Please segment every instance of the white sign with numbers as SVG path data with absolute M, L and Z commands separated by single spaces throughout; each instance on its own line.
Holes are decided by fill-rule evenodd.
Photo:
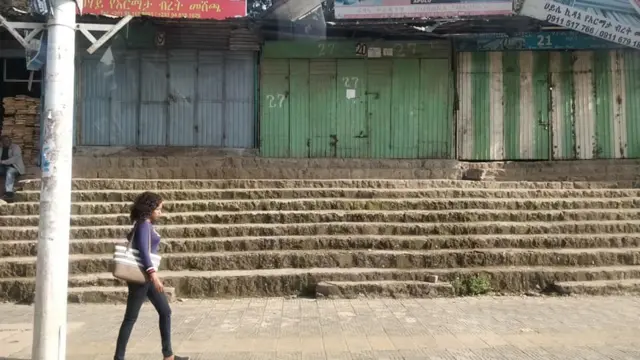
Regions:
M 551 0 L 524 0 L 520 14 L 538 19 L 573 30 L 600 38 L 625 46 L 640 49 L 640 27 L 618 21 L 617 19 L 624 19 L 624 17 L 615 17 L 616 11 L 593 13 L 590 8 L 578 6 L 570 6 Z M 601 2 L 604 9 L 608 8 L 606 0 L 593 0 L 594 3 Z M 640 24 L 640 12 L 638 16 L 627 15 L 636 18 Z M 629 9 L 633 11 L 633 8 L 630 3 Z

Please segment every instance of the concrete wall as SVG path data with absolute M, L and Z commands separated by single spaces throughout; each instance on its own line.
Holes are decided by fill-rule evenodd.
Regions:
M 640 160 L 590 160 L 570 161 L 473 163 L 450 160 L 377 160 L 324 158 L 320 159 L 298 159 L 260 158 L 252 151 L 170 148 L 76 148 L 73 171 L 75 177 L 89 178 L 208 179 L 360 179 L 374 178 L 387 179 L 461 179 L 466 177 L 471 169 L 477 169 L 472 177 L 487 180 L 512 181 L 633 181 L 640 178 Z

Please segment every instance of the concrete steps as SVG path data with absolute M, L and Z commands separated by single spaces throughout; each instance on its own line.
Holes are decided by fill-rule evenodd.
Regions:
M 353 211 L 365 210 L 382 211 L 402 210 L 406 211 L 429 210 L 435 211 L 440 210 L 568 210 L 591 209 L 636 209 L 640 207 L 640 198 L 630 197 L 626 198 L 561 198 L 515 199 L 467 198 L 445 199 L 415 198 L 395 199 L 361 199 L 339 198 L 311 199 L 276 199 L 254 200 L 204 200 L 182 201 L 166 201 L 163 208 L 167 213 L 204 212 L 297 211 L 315 211 L 330 210 Z M 72 204 L 72 215 L 128 214 L 131 202 L 77 202 Z M 39 211 L 39 202 L 19 202 L 0 207 L 0 216 L 36 215 Z
M 245 237 L 287 236 L 340 235 L 391 235 L 424 236 L 437 235 L 442 236 L 508 234 L 528 235 L 543 234 L 591 234 L 614 233 L 640 233 L 640 221 L 620 220 L 622 221 L 568 221 L 546 222 L 517 222 L 433 223 L 353 222 L 349 223 L 343 222 L 287 224 L 200 224 L 157 226 L 157 231 L 162 237 L 171 238 Z M 70 235 L 71 239 L 106 239 L 123 238 L 130 230 L 130 226 L 76 226 L 71 228 Z M 31 227 L 4 227 L 0 233 L 0 241 L 37 240 L 38 227 Z
M 640 219 L 640 209 L 582 209 L 580 210 L 547 210 L 543 211 L 509 210 L 459 210 L 437 211 L 409 210 L 384 211 L 366 210 L 341 211 L 331 210 L 309 211 L 265 211 L 243 212 L 208 212 L 168 213 L 158 223 L 164 226 L 173 226 L 203 224 L 298 224 L 343 223 L 454 223 L 489 222 L 547 222 L 570 221 L 619 221 Z M 131 221 L 127 214 L 100 214 L 98 215 L 74 215 L 71 219 L 71 226 L 90 227 L 129 225 Z M 38 227 L 39 215 L 21 215 L 19 216 L 0 216 L 0 227 Z
M 127 179 L 81 179 L 75 178 L 72 182 L 73 191 L 90 190 L 96 190 L 100 191 L 111 190 L 125 191 L 130 190 L 142 191 L 149 190 L 209 190 L 216 189 L 220 190 L 231 189 L 290 189 L 294 188 L 321 189 L 348 188 L 357 189 L 410 189 L 453 188 L 476 189 L 621 189 L 640 188 L 640 181 L 611 181 L 589 182 L 563 181 L 536 182 L 524 181 L 470 181 L 448 180 L 401 180 L 379 179 L 260 179 L 213 180 L 209 179 L 159 179 L 149 180 Z M 36 191 L 40 190 L 41 183 L 39 179 L 21 181 L 21 185 L 24 190 Z
M 328 281 L 319 283 L 316 287 L 316 297 L 339 298 L 377 297 L 390 298 L 420 298 L 451 297 L 456 294 L 452 285 L 447 283 L 432 283 L 421 281 Z
M 92 286 L 88 287 L 80 287 L 70 288 L 68 294 L 68 302 L 73 303 L 126 303 L 128 292 L 128 288 L 125 286 Z M 165 287 L 164 292 L 169 302 L 175 301 L 175 289 L 169 287 Z
M 640 189 L 635 181 L 613 182 L 482 182 L 442 180 L 142 180 L 77 179 L 73 182 L 70 256 L 70 300 L 86 302 L 122 302 L 127 288 L 109 274 L 113 245 L 122 242 L 130 229 L 128 214 L 131 201 L 143 190 L 155 189 L 165 199 L 165 216 L 155 227 L 163 238 L 161 274 L 166 286 L 175 289 L 171 294 L 183 298 L 216 297 L 314 295 L 318 293 L 328 296 L 423 297 L 456 295 L 454 283 L 480 275 L 489 278 L 493 292 L 512 293 L 550 289 L 557 284 L 568 283 L 574 292 L 595 293 L 619 292 L 620 288 L 605 282 L 640 279 Z M 25 181 L 17 203 L 0 206 L 0 300 L 27 301 L 33 297 L 40 181 Z M 606 285 L 580 282 L 604 281 Z M 428 282 L 439 275 L 440 283 Z
M 619 280 L 614 280 L 579 281 L 556 282 L 550 290 L 561 295 L 590 295 L 594 296 L 611 295 L 636 295 L 640 294 L 640 279 L 625 279 Z
M 278 236 L 254 237 L 189 238 L 181 239 L 163 238 L 160 252 L 173 254 L 186 253 L 285 250 L 415 250 L 463 249 L 556 249 L 629 248 L 640 247 L 640 236 L 622 233 L 613 234 L 553 234 L 531 235 L 479 235 L 433 236 L 355 235 Z M 114 245 L 124 243 L 123 238 L 117 239 L 79 239 L 70 241 L 70 254 L 112 254 Z M 36 255 L 37 240 L 22 240 L 20 241 L 0 241 L 0 257 L 27 257 Z
M 74 149 L 74 177 L 103 178 L 173 179 L 378 179 L 461 179 L 468 169 L 483 169 L 486 177 L 504 181 L 510 180 L 543 181 L 590 181 L 637 180 L 640 172 L 640 161 L 635 159 L 613 160 L 600 160 L 509 162 L 472 163 L 450 160 L 375 159 L 307 158 L 286 159 L 257 157 L 252 151 L 232 151 L 208 149 L 187 149 L 178 147 L 168 148 L 158 147 L 154 149 L 94 147 L 86 148 L 79 146 Z
M 414 281 L 427 282 L 435 275 L 439 276 L 441 282 L 449 282 L 462 278 L 479 275 L 490 280 L 493 290 L 503 293 L 520 293 L 534 289 L 545 289 L 558 282 L 640 279 L 640 265 L 628 266 L 588 267 L 494 267 L 435 269 L 391 269 L 369 268 L 273 269 L 233 271 L 162 271 L 162 278 L 165 286 L 174 288 L 177 296 L 187 298 L 273 297 L 300 295 L 315 295 L 317 284 L 326 281 L 349 281 L 353 282 L 372 281 Z M 22 278 L 0 278 L 0 299 L 5 300 L 27 302 L 32 299 L 35 286 L 35 278 L 31 277 Z M 109 273 L 70 275 L 69 284 L 71 288 L 102 287 L 122 287 L 123 283 L 116 279 Z
M 413 189 L 333 188 L 329 189 L 319 188 L 293 188 L 289 189 L 244 189 L 160 190 L 156 191 L 165 201 L 226 200 L 300 199 L 335 198 L 380 199 L 414 199 L 418 198 L 439 199 L 479 198 L 518 199 L 564 198 L 627 198 L 640 196 L 640 189 L 515 189 L 449 188 Z M 137 190 L 81 190 L 72 192 L 72 202 L 132 202 L 141 191 Z M 16 199 L 21 202 L 39 202 L 39 191 L 32 190 L 19 192 Z
M 640 248 L 608 248 L 604 249 L 454 249 L 423 251 L 417 250 L 312 250 L 253 251 L 197 253 L 170 253 L 163 256 L 161 269 L 173 271 L 211 271 L 298 268 L 385 268 L 408 269 L 461 268 L 491 266 L 612 266 L 640 264 Z M 85 255 L 71 255 L 69 262 L 69 274 L 84 274 L 106 272 L 110 271 L 112 254 L 99 254 Z M 12 257 L 0 259 L 0 278 L 20 277 L 32 277 L 36 275 L 35 257 Z

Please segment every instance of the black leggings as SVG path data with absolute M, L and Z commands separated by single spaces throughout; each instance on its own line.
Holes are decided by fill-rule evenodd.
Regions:
M 157 291 L 152 283 L 148 282 L 144 284 L 128 284 L 128 292 L 127 305 L 124 318 L 119 332 L 114 360 L 124 360 L 127 345 L 132 331 L 144 301 L 148 298 L 155 308 L 159 316 L 159 323 L 162 346 L 162 352 L 164 357 L 169 357 L 173 355 L 171 343 L 171 311 L 165 294 Z

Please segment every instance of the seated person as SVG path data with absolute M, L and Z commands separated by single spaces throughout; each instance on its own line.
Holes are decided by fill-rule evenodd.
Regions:
M 15 193 L 14 188 L 17 177 L 25 173 L 25 166 L 22 157 L 21 149 L 17 144 L 13 144 L 11 139 L 8 136 L 4 135 L 0 137 L 0 143 L 2 147 L 0 159 L 0 176 L 4 176 L 5 193 L 3 199 L 4 200 L 10 202 L 14 200 Z

